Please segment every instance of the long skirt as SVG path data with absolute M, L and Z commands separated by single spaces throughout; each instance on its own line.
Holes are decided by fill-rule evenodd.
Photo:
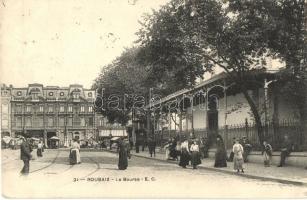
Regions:
M 201 164 L 201 156 L 199 152 L 195 151 L 193 151 L 191 155 L 191 164 L 194 168 L 195 167 L 200 164 Z
M 266 152 L 264 152 L 263 157 L 264 161 L 264 165 L 265 167 L 269 167 L 271 163 L 272 156 L 268 155 L 268 153 Z
M 190 157 L 189 153 L 186 151 L 182 151 L 180 158 L 179 166 L 183 167 L 187 167 L 185 166 L 189 165 Z
M 227 167 L 226 156 L 227 158 L 226 153 L 226 151 L 221 150 L 217 150 L 216 154 L 215 155 L 215 162 L 214 167 Z
M 166 160 L 170 159 L 170 152 L 169 148 L 167 148 L 165 154 L 165 158 Z
M 243 170 L 243 165 L 244 161 L 242 156 L 240 156 L 234 155 L 233 161 L 234 163 L 234 170 Z
M 43 155 L 42 154 L 42 150 L 43 149 L 39 148 L 37 150 L 37 155 L 38 157 L 42 157 Z
M 233 162 L 234 156 L 234 152 L 232 151 L 229 156 L 228 160 L 229 162 Z
M 175 148 L 171 148 L 170 151 L 170 157 L 174 159 L 178 158 L 177 157 L 176 150 Z
M 123 150 L 119 151 L 119 155 L 118 168 L 119 170 L 123 170 L 127 169 L 128 165 L 128 161 L 127 157 L 128 157 L 127 151 L 126 151 Z
M 70 153 L 70 164 L 77 164 L 81 163 L 80 154 L 78 149 L 72 149 Z

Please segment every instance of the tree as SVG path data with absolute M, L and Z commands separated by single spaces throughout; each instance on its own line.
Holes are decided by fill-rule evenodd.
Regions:
M 268 57 L 279 57 L 285 61 L 287 68 L 291 68 L 297 71 L 302 54 L 303 17 L 302 13 L 304 4 L 302 0 L 289 1 L 283 0 L 263 0 L 257 1 L 247 0 L 243 1 L 231 0 L 222 2 L 211 0 L 188 0 L 183 2 L 179 0 L 173 0 L 151 16 L 145 16 L 143 27 L 139 32 L 139 43 L 143 50 L 140 55 L 141 64 L 153 67 L 148 77 L 158 77 L 158 82 L 171 85 L 171 81 L 165 82 L 170 76 L 180 88 L 194 85 L 196 77 L 201 77 L 203 73 L 218 67 L 223 69 L 231 80 L 239 86 L 240 90 L 244 95 L 252 111 L 257 129 L 260 143 L 264 140 L 263 127 L 258 109 L 254 100 L 248 92 L 248 74 L 253 70 L 267 68 L 265 60 Z
M 142 107 L 142 97 L 146 96 L 148 92 L 146 82 L 148 82 L 148 70 L 138 64 L 136 55 L 140 50 L 137 48 L 129 48 L 131 49 L 126 49 L 126 51 L 109 65 L 102 68 L 102 70 L 92 87 L 94 89 L 98 89 L 100 96 L 96 101 L 96 111 L 101 113 L 106 116 L 109 122 L 112 123 L 116 122 L 124 125 L 128 122 L 131 109 L 134 106 Z

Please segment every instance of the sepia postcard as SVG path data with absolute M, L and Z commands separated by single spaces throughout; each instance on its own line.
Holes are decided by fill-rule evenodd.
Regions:
M 176 199 L 245 198 L 307 198 L 307 9 L 307 0 L 299 0 L 123 0 L 0 0 L 0 12 L 1 152 L 1 184 L 2 198 L 32 199 L 37 198 L 59 199 L 64 198 Z

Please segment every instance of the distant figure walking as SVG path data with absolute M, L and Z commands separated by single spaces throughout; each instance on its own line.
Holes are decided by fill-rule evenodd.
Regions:
M 265 141 L 263 142 L 264 148 L 262 154 L 263 154 L 264 164 L 265 167 L 270 167 L 271 162 L 272 158 L 272 154 L 273 150 L 271 145 Z
M 181 143 L 178 139 L 176 146 L 176 156 L 178 157 L 179 156 L 180 158 L 181 154 Z
M 128 139 L 124 139 L 124 143 L 126 147 L 127 153 L 128 158 L 131 159 L 131 154 L 130 149 L 131 151 L 130 143 Z
M 155 158 L 155 154 L 156 142 L 154 138 L 150 137 L 148 141 L 148 145 L 150 156 L 151 158 L 152 156 L 153 154 Z
M 178 141 L 174 138 L 171 139 L 170 150 L 170 157 L 174 160 L 178 160 L 176 149 L 177 142 Z
M 240 171 L 240 169 L 243 174 L 244 172 L 243 167 L 244 159 L 243 161 L 243 156 L 244 150 L 242 145 L 240 144 L 238 138 L 235 142 L 235 144 L 233 146 L 233 150 L 232 150 L 234 154 L 233 160 L 234 164 L 234 170 L 237 170 L 238 174 Z
M 234 154 L 233 150 L 232 150 L 228 158 L 229 163 L 230 162 L 233 162 Z M 236 142 L 236 138 L 233 138 L 233 146 Z
M 170 138 L 169 140 L 164 147 L 165 151 L 165 158 L 166 160 L 170 160 L 171 158 L 170 157 L 170 153 L 171 145 L 172 143 Z
M 23 175 L 27 175 L 29 174 L 30 162 L 30 161 L 32 157 L 31 152 L 32 152 L 32 148 L 29 142 L 28 136 L 26 133 L 24 138 L 23 136 L 22 139 L 23 140 L 20 147 L 20 159 L 23 160 L 24 164 L 23 169 L 22 167 L 21 174 Z
M 81 163 L 80 152 L 80 144 L 78 143 L 78 139 L 74 138 L 73 141 L 73 143 L 71 147 L 70 154 L 70 164 L 72 165 L 76 164 L 80 164 Z
M 285 158 L 289 156 L 293 149 L 293 145 L 288 136 L 289 135 L 285 135 L 284 138 L 284 142 L 283 142 L 281 150 L 280 163 L 278 166 L 278 167 L 282 167 L 285 163 Z
M 125 142 L 121 140 L 119 140 L 118 149 L 119 157 L 118 164 L 118 168 L 119 170 L 123 170 L 127 169 L 128 165 L 128 155 L 129 157 L 128 152 L 129 150 Z
M 209 141 L 207 137 L 206 136 L 203 140 L 204 146 L 204 158 L 208 158 L 209 143 Z
M 227 167 L 227 161 L 226 163 L 227 158 L 227 154 L 226 152 L 224 143 L 222 138 L 219 134 L 216 139 L 216 144 L 217 148 L 215 156 L 215 162 L 214 167 Z
M 180 166 L 184 168 L 186 168 L 187 165 L 189 165 L 190 157 L 189 147 L 188 140 L 185 140 L 181 145 L 181 153 L 179 165 Z
M 191 164 L 193 167 L 193 169 L 197 169 L 197 165 L 201 164 L 201 156 L 199 151 L 199 147 L 196 141 L 194 141 L 190 148 L 191 154 Z
M 38 144 L 37 151 L 37 157 L 42 157 L 43 155 L 42 156 L 43 148 L 43 144 L 41 140 L 40 140 Z
M 242 139 L 242 144 L 244 151 L 243 156 L 244 162 L 248 162 L 248 157 L 250 153 L 252 150 L 252 146 L 249 141 L 247 137 L 245 135 Z

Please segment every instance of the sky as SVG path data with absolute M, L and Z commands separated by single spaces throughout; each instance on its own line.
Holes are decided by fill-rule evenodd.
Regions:
M 86 88 L 90 88 L 94 80 L 98 75 L 102 67 L 112 62 L 125 48 L 133 45 L 133 43 L 137 38 L 135 34 L 140 27 L 138 20 L 141 20 L 144 13 L 150 13 L 152 8 L 157 9 L 162 5 L 167 3 L 169 0 L 18 0 L 0 0 L 0 83 L 11 84 L 15 87 L 26 87 L 31 83 L 40 83 L 44 85 L 65 87 L 75 83 L 81 84 Z

